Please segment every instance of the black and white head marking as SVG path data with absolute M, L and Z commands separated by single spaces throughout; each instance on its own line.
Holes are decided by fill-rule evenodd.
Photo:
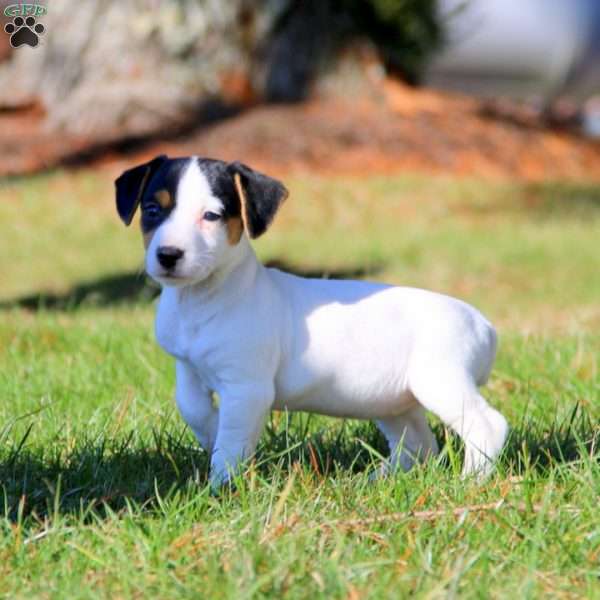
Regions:
M 129 225 L 137 208 L 141 208 L 141 224 L 146 250 L 146 265 L 149 274 L 163 284 L 180 285 L 201 280 L 225 262 L 233 247 L 238 245 L 244 233 L 253 238 L 263 234 L 269 226 L 281 203 L 287 195 L 287 190 L 279 181 L 262 174 L 241 163 L 226 163 L 219 160 L 195 157 L 171 159 L 163 155 L 125 172 L 116 180 L 117 209 L 124 223 Z

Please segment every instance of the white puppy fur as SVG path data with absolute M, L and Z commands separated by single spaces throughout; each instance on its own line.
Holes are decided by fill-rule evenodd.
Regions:
M 265 418 L 271 410 L 306 411 L 339 417 L 375 420 L 388 441 L 391 452 L 390 464 L 409 470 L 414 461 L 438 453 L 438 446 L 425 418 L 425 410 L 431 411 L 463 439 L 465 446 L 464 474 L 488 475 L 507 435 L 507 421 L 479 394 L 478 387 L 486 382 L 496 354 L 496 334 L 493 327 L 476 309 L 454 298 L 423 290 L 364 282 L 306 279 L 262 266 L 258 261 L 245 233 L 232 243 L 229 222 L 223 217 L 224 201 L 215 192 L 199 160 L 193 158 L 178 166 L 172 210 L 147 237 L 146 264 L 148 274 L 163 286 L 156 319 L 156 337 L 161 347 L 176 359 L 176 401 L 181 414 L 211 457 L 211 485 L 218 486 L 239 468 L 242 461 L 253 455 Z M 182 249 L 183 255 L 172 269 L 165 270 L 157 257 L 163 247 Z M 244 216 L 245 191 L 239 178 L 234 182 Z M 146 172 L 145 188 L 139 192 L 136 203 L 142 202 L 150 180 L 161 176 Z M 213 393 L 219 394 L 219 408 L 213 404 Z M 207 220 L 213 212 L 221 218 Z M 229 165 L 229 176 L 236 177 Z

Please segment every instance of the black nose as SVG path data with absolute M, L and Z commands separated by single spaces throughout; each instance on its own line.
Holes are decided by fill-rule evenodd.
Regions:
M 166 269 L 171 269 L 174 267 L 178 260 L 182 258 L 184 254 L 184 251 L 176 247 L 172 246 L 162 246 L 157 249 L 157 258 L 160 264 Z

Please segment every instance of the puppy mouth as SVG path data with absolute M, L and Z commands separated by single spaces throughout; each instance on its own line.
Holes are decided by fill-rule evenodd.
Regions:
M 189 266 L 178 265 L 168 269 L 158 265 L 152 265 L 146 270 L 149 276 L 161 285 L 172 286 L 179 287 L 203 280 L 206 276 L 204 272 L 198 272 L 198 270 L 190 269 Z
M 172 271 L 165 271 L 157 275 L 158 279 L 166 283 L 179 283 L 186 282 L 189 278 L 179 273 Z
M 150 276 L 158 282 L 162 284 L 174 284 L 178 283 L 183 282 L 188 278 L 174 269 L 162 269 L 160 270 L 151 270 L 147 271 Z

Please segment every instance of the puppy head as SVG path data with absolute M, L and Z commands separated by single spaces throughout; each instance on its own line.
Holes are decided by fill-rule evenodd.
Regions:
M 126 171 L 115 181 L 117 211 L 125 224 L 130 225 L 137 208 L 141 207 L 141 224 L 146 250 L 146 269 L 149 275 L 162 285 L 181 286 L 199 283 L 238 257 L 245 248 L 240 242 L 245 234 L 253 239 L 264 234 L 288 192 L 280 182 L 237 162 L 231 163 L 195 157 L 171 159 L 163 155 Z

